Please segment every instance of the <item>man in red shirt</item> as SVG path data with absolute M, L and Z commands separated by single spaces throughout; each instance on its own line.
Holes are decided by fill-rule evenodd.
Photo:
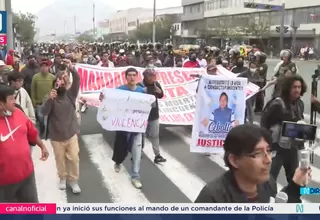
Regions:
M 8 52 L 6 60 L 6 65 L 14 66 L 14 50 L 10 49 Z
M 183 67 L 186 68 L 200 68 L 200 66 L 197 60 L 197 58 L 196 53 L 192 52 L 189 57 L 189 60 L 184 63 Z
M 38 203 L 38 198 L 35 179 L 33 160 L 30 155 L 31 153 L 30 144 L 36 144 L 41 148 L 42 154 L 41 160 L 45 161 L 48 157 L 48 152 L 45 146 L 39 137 L 38 133 L 32 122 L 28 118 L 20 109 L 16 108 L 15 104 L 14 89 L 4 84 L 0 84 L 0 203 L 12 203 L 16 202 L 29 203 Z

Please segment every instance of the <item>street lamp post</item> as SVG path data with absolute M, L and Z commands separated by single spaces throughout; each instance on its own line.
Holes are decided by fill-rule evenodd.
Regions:
M 5 9 L 7 13 L 7 51 L 11 49 L 14 49 L 14 44 L 13 27 L 13 16 L 11 4 L 11 0 L 5 0 Z
M 153 33 L 152 40 L 154 44 L 156 40 L 156 0 L 154 0 L 153 11 L 153 30 L 152 35 Z

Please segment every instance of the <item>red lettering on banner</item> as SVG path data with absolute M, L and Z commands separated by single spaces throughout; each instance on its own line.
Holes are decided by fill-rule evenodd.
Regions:
M 179 87 L 167 88 L 163 89 L 165 90 L 165 95 L 164 99 L 167 98 L 174 98 L 184 96 L 189 94 L 189 92 L 182 86 L 177 86 Z
M 165 85 L 169 85 L 172 83 L 170 83 L 168 78 L 166 72 L 158 72 L 159 80 L 161 80 L 162 84 Z
M 197 142 L 197 146 L 204 147 L 222 147 L 224 145 L 224 141 L 222 140 L 212 140 L 202 139 L 198 139 Z
M 88 90 L 87 85 L 87 79 L 88 73 L 86 69 L 82 68 L 78 68 L 78 72 L 80 79 L 80 90 L 81 92 L 86 91 Z
M 114 85 L 113 80 L 114 82 L 113 78 L 113 75 L 109 72 L 103 72 L 104 77 L 105 81 L 105 87 L 108 88 L 114 88 Z
M 184 71 L 176 70 L 170 71 L 170 70 L 165 72 L 161 71 L 157 71 L 157 76 L 159 81 L 161 81 L 163 85 L 172 85 L 181 84 L 187 82 L 193 81 L 196 80 L 192 77 L 190 77 L 191 71 Z M 200 71 L 192 71 L 192 73 L 196 72 L 197 73 Z M 201 70 L 200 72 L 202 73 Z
M 183 71 L 182 70 L 182 74 L 184 78 L 187 82 L 193 81 L 195 78 L 191 77 L 189 72 Z
M 116 88 L 122 85 L 124 84 L 121 82 L 120 74 L 118 72 L 114 72 L 114 88 Z
M 89 72 L 88 83 L 88 89 L 89 91 L 94 90 L 94 91 L 98 90 L 96 84 L 96 74 L 92 71 Z
M 185 113 L 183 114 L 172 114 L 164 115 L 160 115 L 160 120 L 165 123 L 185 123 L 192 122 L 194 119 L 194 114 L 196 113 Z

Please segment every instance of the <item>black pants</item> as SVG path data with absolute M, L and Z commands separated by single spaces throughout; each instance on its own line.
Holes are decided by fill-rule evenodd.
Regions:
M 262 112 L 264 105 L 265 92 L 261 91 L 263 92 L 259 92 L 256 96 L 255 103 L 255 108 L 254 112 L 257 113 L 258 113 Z
M 294 175 L 295 171 L 299 165 L 298 156 L 298 150 L 297 148 L 285 149 L 279 147 L 276 149 L 276 153 L 275 157 L 272 158 L 272 163 L 270 173 L 276 181 L 282 167 L 283 166 L 285 170 L 285 173 L 288 184 L 292 179 Z
M 16 203 L 14 202 L 23 203 L 38 203 L 38 196 L 36 186 L 35 175 L 33 172 L 29 177 L 19 183 L 5 186 L 0 186 L 0 203 Z

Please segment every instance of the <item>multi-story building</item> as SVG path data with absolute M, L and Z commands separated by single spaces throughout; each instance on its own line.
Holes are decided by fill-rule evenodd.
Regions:
M 99 22 L 98 23 L 97 28 L 96 32 L 97 30 L 96 36 L 97 34 L 97 38 L 103 37 L 103 35 L 108 35 L 110 32 L 110 21 L 107 19 Z
M 204 16 L 207 30 L 223 28 L 235 29 L 239 27 L 245 27 L 254 21 L 259 24 L 268 25 L 271 30 L 261 38 L 267 39 L 268 44 L 279 46 L 279 33 L 275 30 L 281 24 L 281 11 L 275 11 L 263 10 L 244 8 L 244 2 L 253 2 L 249 0 L 205 0 L 204 5 Z M 291 45 L 293 33 L 296 37 L 297 41 L 296 40 L 297 45 L 302 44 L 313 44 L 317 47 L 320 47 L 318 37 L 320 34 L 320 0 L 314 0 L 294 1 L 292 0 L 255 0 L 254 3 L 262 3 L 276 5 L 281 5 L 283 1 L 285 4 L 285 24 L 288 28 L 289 31 L 285 34 L 285 44 Z M 218 38 L 223 36 L 216 35 L 212 38 Z M 186 1 L 198 1 L 196 0 L 183 0 Z M 249 36 L 253 38 L 256 36 Z
M 118 36 L 118 39 L 126 35 L 129 35 L 135 31 L 137 27 L 141 24 L 153 21 L 153 9 L 139 8 L 133 8 L 131 9 L 119 11 L 111 18 L 110 23 L 110 33 L 114 36 Z M 156 20 L 165 19 L 170 19 L 175 25 L 174 27 L 179 30 L 174 32 L 174 36 L 178 38 L 179 31 L 181 31 L 181 15 L 183 11 L 183 7 L 171 7 L 173 8 L 156 9 Z
M 181 15 L 182 27 L 182 39 L 183 37 L 186 42 L 194 42 L 196 39 L 201 37 L 201 32 L 206 28 L 205 25 L 204 18 L 205 0 L 182 0 L 183 12 L 182 17 Z
M 129 33 L 129 31 L 135 28 L 137 24 L 137 17 L 141 14 L 146 12 L 147 11 L 152 11 L 152 9 L 138 8 L 132 8 L 130 9 L 117 11 L 112 17 L 110 20 L 110 33 L 114 39 L 122 39 L 126 38 Z

